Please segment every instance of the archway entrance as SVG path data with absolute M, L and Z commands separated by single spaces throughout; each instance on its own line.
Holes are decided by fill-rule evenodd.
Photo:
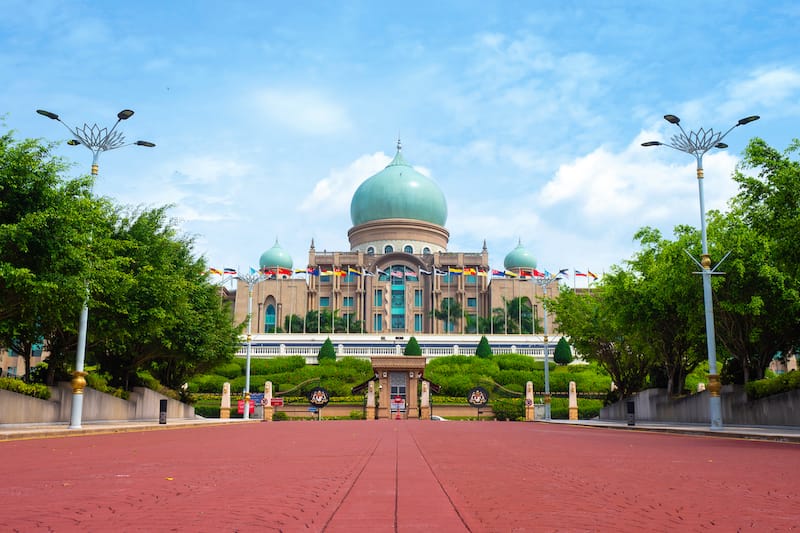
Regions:
M 420 410 L 419 385 L 422 379 L 427 360 L 423 357 L 405 356 L 392 356 L 390 357 L 375 357 L 371 358 L 373 369 L 378 379 L 378 400 L 377 417 L 381 419 L 396 418 L 398 414 L 403 418 L 420 418 Z

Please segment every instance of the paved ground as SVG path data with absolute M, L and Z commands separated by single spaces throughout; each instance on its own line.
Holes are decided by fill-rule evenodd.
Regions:
M 4 461 L 0 500 L 5 504 L 0 519 L 0 531 L 370 531 L 736 531 L 800 531 L 800 507 L 797 503 L 800 444 L 756 441 L 718 436 L 668 434 L 551 423 L 439 422 L 405 420 L 204 424 L 163 431 L 128 431 L 120 433 L 0 441 L 0 453 Z

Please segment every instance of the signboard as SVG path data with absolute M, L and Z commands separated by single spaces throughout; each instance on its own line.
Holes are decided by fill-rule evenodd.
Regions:
M 244 412 L 244 408 L 245 400 L 238 400 L 237 405 L 237 410 L 238 414 L 243 414 Z M 249 403 L 249 414 L 254 414 L 255 404 L 255 403 L 252 399 Z
M 270 405 L 273 407 L 280 407 L 284 406 L 284 398 L 277 398 L 273 397 L 270 401 Z
M 326 406 L 329 402 L 330 396 L 327 390 L 321 387 L 316 387 L 309 392 L 308 397 L 309 403 L 314 407 L 321 408 Z
M 405 399 L 399 396 L 397 396 L 391 399 L 391 410 L 399 411 L 405 409 Z
M 264 397 L 264 393 L 251 393 L 251 401 L 255 402 L 257 405 L 261 405 Z
M 489 398 L 489 394 L 487 390 L 482 387 L 475 387 L 468 392 L 467 399 L 469 404 L 474 407 L 479 408 L 485 406 L 488 402 Z

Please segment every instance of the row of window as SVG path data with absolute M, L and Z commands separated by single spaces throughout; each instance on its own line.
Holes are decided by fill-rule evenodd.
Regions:
M 413 246 L 408 244 L 403 247 L 403 253 L 413 254 L 414 252 Z M 383 251 L 384 254 L 394 253 L 394 247 L 391 245 L 385 245 Z M 431 249 L 427 246 L 422 248 L 422 252 L 425 256 L 431 254 Z M 371 246 L 367 248 L 367 255 L 375 255 L 375 247 Z
M 376 289 L 374 292 L 373 307 L 379 307 L 383 305 L 383 289 Z M 414 307 L 423 307 L 423 290 L 414 290 Z M 402 293 L 392 295 L 392 305 L 397 308 L 402 307 L 403 297 Z M 349 308 L 354 307 L 354 297 L 350 296 L 345 296 L 342 300 L 342 306 Z M 330 307 L 330 297 L 324 296 L 319 299 L 319 307 Z M 467 306 L 472 308 L 477 307 L 477 298 L 473 297 L 467 298 Z

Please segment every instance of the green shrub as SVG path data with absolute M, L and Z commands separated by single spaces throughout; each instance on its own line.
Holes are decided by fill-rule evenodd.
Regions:
M 275 421 L 288 421 L 289 418 L 287 413 L 282 411 L 274 411 L 272 420 Z
M 224 376 L 209 374 L 196 376 L 191 382 L 189 390 L 192 392 L 211 393 L 216 393 L 221 394 L 224 383 L 230 380 Z
M 508 420 L 512 421 L 524 419 L 524 400 L 521 398 L 499 398 L 491 400 L 491 406 L 497 420 L 505 421 Z
M 351 410 L 349 414 L 349 419 L 354 420 L 361 420 L 365 419 L 365 416 L 363 411 L 359 410 Z
M 491 358 L 493 354 L 491 347 L 486 336 L 482 336 L 476 349 L 476 356 L 480 358 Z
M 405 347 L 404 351 L 404 355 L 409 356 L 422 356 L 422 351 L 418 343 L 418 342 L 413 335 L 409 340 Z
M 19 379 L 13 378 L 0 378 L 0 389 L 2 389 L 44 400 L 48 400 L 50 397 L 50 390 L 46 385 L 40 384 L 28 384 Z
M 558 342 L 555 348 L 553 356 L 554 362 L 560 365 L 566 365 L 572 362 L 573 358 L 571 349 L 567 340 L 563 336 Z
M 776 394 L 778 394 L 796 389 L 800 389 L 800 371 L 793 371 L 787 373 L 781 374 L 774 377 L 750 382 L 746 384 L 746 391 L 749 400 L 755 400 Z
M 336 354 L 335 349 L 329 336 L 322 345 L 318 354 L 318 362 L 331 361 L 336 361 Z
M 230 362 L 218 366 L 211 370 L 211 374 L 221 375 L 226 377 L 230 379 L 233 379 L 241 375 L 242 375 L 243 368 L 236 362 Z M 251 365 L 251 373 L 252 371 L 252 363 Z
M 121 388 L 112 387 L 108 385 L 108 379 L 111 377 L 107 374 L 103 374 L 91 372 L 85 376 L 87 386 L 100 392 L 111 395 L 118 398 L 125 399 L 129 399 L 129 392 Z

